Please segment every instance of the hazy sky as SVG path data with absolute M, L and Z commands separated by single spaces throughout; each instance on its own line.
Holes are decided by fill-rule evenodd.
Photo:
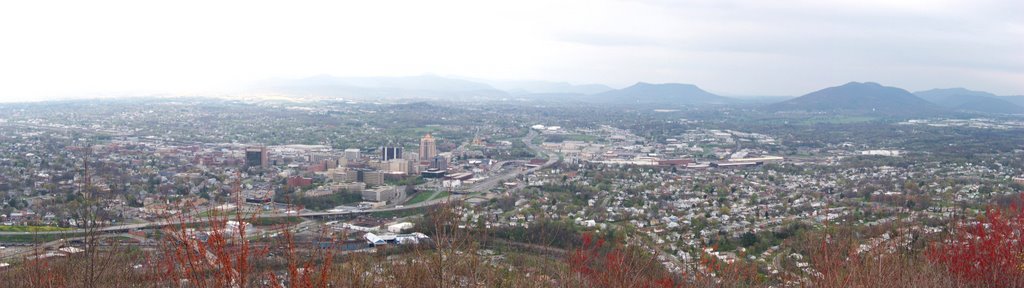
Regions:
M 745 95 L 797 95 L 850 81 L 873 81 L 914 90 L 959 86 L 1002 94 L 1024 94 L 1024 1 L 948 0 L 664 1 L 381 1 L 140 1 L 3 1 L 0 13 L 0 101 L 11 101 L 149 91 L 189 92 L 220 89 L 272 77 L 302 77 L 320 74 L 344 76 L 406 76 L 426 73 L 500 79 L 556 80 L 577 83 L 602 83 L 620 88 L 638 81 L 693 83 L 714 92 Z

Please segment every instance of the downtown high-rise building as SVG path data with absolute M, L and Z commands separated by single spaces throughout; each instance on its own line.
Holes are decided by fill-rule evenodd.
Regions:
M 269 154 L 265 146 L 258 146 L 256 147 L 249 147 L 245 149 L 245 165 L 248 167 L 259 167 L 264 168 L 268 167 L 269 163 Z
M 420 159 L 433 159 L 433 157 L 437 156 L 436 143 L 436 139 L 434 138 L 428 133 L 422 138 L 421 138 L 419 150 L 419 155 Z
M 382 146 L 380 150 L 381 150 L 380 159 L 382 162 L 394 159 L 402 159 L 402 147 Z

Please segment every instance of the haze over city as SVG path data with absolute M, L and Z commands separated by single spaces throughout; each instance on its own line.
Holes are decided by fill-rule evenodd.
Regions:
M 196 95 L 240 92 L 253 83 L 273 78 L 301 78 L 325 74 L 337 76 L 411 76 L 427 74 L 499 80 L 567 81 L 576 84 L 598 83 L 621 89 L 636 82 L 691 83 L 723 95 L 758 96 L 798 96 L 817 89 L 853 81 L 874 81 L 915 91 L 936 88 L 965 87 L 1005 95 L 1024 95 L 1024 58 L 1018 49 L 1024 46 L 1024 3 L 1012 1 L 600 1 L 303 1 L 286 3 L 266 1 L 176 1 L 156 4 L 133 1 L 17 1 L 0 4 L 0 34 L 5 45 L 0 46 L 0 101 L 35 101 L 53 99 L 170 94 Z
M 523 287 L 672 288 L 695 287 L 1024 287 L 1024 19 L 1024 1 L 886 0 L 812 0 L 329 1 L 10 1 L 0 4 L 0 288 L 43 287 Z

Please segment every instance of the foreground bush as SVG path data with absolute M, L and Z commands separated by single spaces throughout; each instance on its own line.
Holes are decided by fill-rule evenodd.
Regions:
M 994 287 L 1024 287 L 1024 207 L 1018 202 L 1005 209 L 991 208 L 973 224 L 965 223 L 957 226 L 947 240 L 932 245 L 926 253 L 929 260 L 942 265 L 951 273 L 972 284 Z
M 482 247 L 489 242 L 485 231 L 458 228 L 460 216 L 448 206 L 433 210 L 422 224 L 431 232 L 434 243 L 428 246 L 399 246 L 379 249 L 375 252 L 343 254 L 335 250 L 297 244 L 292 234 L 285 232 L 277 242 L 253 242 L 246 237 L 246 228 L 226 229 L 227 216 L 213 216 L 204 224 L 211 233 L 206 241 L 198 241 L 184 219 L 177 225 L 162 230 L 161 245 L 154 251 L 141 251 L 130 247 L 100 246 L 98 237 L 90 237 L 85 252 L 65 257 L 26 260 L 0 272 L 0 287 L 449 287 L 863 287 L 1024 287 L 1024 212 L 1019 205 L 1007 210 L 991 209 L 975 223 L 960 226 L 944 238 L 922 239 L 896 224 L 883 230 L 892 233 L 890 239 L 869 250 L 857 249 L 866 242 L 863 229 L 829 226 L 788 239 L 786 245 L 806 258 L 811 267 L 789 270 L 773 276 L 741 254 L 737 261 L 728 264 L 704 254 L 694 267 L 685 267 L 682 274 L 669 274 L 656 258 L 637 246 L 625 245 L 624 239 L 609 241 L 586 233 L 579 237 L 581 244 L 568 250 L 547 247 L 517 261 L 496 261 Z M 231 220 L 252 222 L 253 218 L 235 214 Z M 328 234 L 316 241 L 338 242 Z M 503 257 L 515 257 L 516 253 L 504 253 Z
M 575 277 L 576 283 L 588 287 L 675 287 L 674 282 L 655 261 L 654 257 L 647 257 L 634 249 L 629 249 L 617 244 L 606 243 L 604 239 L 594 240 L 592 234 L 584 234 L 582 246 L 572 251 L 567 260 L 570 268 Z

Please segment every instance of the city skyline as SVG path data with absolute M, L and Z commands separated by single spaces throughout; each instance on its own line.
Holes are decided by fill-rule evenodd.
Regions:
M 1024 287 L 1024 80 L 1024 2 L 1007 0 L 724 0 L 322 1 L 209 1 L 46 0 L 0 4 L 0 284 L 4 287 L 181 287 L 897 287 Z

